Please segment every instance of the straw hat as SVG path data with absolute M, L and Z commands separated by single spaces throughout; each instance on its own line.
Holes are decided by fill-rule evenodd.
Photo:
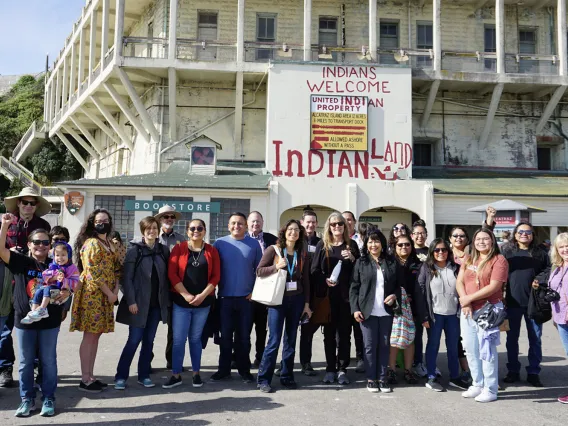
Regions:
M 175 219 L 178 220 L 182 217 L 181 213 L 176 211 L 172 206 L 166 205 L 159 209 L 159 213 L 153 217 L 159 222 L 164 215 L 173 213 L 175 215 Z
M 51 212 L 52 207 L 50 203 L 44 198 L 38 194 L 33 189 L 29 187 L 24 187 L 17 196 L 6 197 L 4 200 L 5 207 L 7 212 L 14 213 L 18 211 L 18 203 L 21 197 L 32 197 L 36 198 L 37 202 L 36 209 L 34 214 L 39 217 L 43 216 Z

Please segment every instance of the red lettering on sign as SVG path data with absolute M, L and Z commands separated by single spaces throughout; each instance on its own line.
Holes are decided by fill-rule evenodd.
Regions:
M 387 145 L 385 150 L 384 157 L 385 161 L 394 162 L 396 162 L 396 157 L 394 160 L 393 157 L 392 150 L 391 148 L 390 141 L 387 141 Z
M 310 150 L 308 154 L 308 175 L 314 175 L 318 174 L 322 171 L 324 164 L 324 158 L 323 154 L 319 151 L 315 150 Z M 319 168 L 316 170 L 313 169 L 313 156 L 317 156 L 319 158 L 320 162 Z
M 371 147 L 371 159 L 382 159 L 384 158 L 383 155 L 377 155 L 376 150 L 376 139 L 374 138 L 372 138 Z
M 330 150 L 326 152 L 328 152 L 329 162 L 329 171 L 327 177 L 333 178 L 335 177 L 333 172 L 334 160 L 334 154 L 337 152 L 334 150 Z
M 368 179 L 368 172 L 369 156 L 369 152 L 365 151 L 363 154 L 363 160 L 361 157 L 360 152 L 356 152 L 354 158 L 355 156 L 355 178 L 359 178 L 359 171 L 361 171 L 362 176 L 364 179 Z
M 272 172 L 273 176 L 282 176 L 282 171 L 280 168 L 280 146 L 284 142 L 275 140 L 274 139 L 273 143 L 275 146 L 275 168 Z
M 303 157 L 301 153 L 299 151 L 295 150 L 288 150 L 287 158 L 288 162 L 288 167 L 287 172 L 284 174 L 289 177 L 294 176 L 294 174 L 292 170 L 293 168 L 293 157 L 294 155 L 297 159 L 298 166 L 297 169 L 298 170 L 297 175 L 299 177 L 303 177 L 305 176 L 303 172 Z
M 353 177 L 353 172 L 351 168 L 351 164 L 348 157 L 347 152 L 343 151 L 341 155 L 338 168 L 338 177 L 342 177 L 343 175 L 344 170 L 347 170 L 349 177 Z

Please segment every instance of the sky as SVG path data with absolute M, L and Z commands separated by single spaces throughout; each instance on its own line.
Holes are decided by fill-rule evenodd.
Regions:
M 68 35 L 71 34 L 73 25 L 79 18 L 86 0 L 0 0 L 0 75 L 8 75 L 33 74 L 41 72 L 45 69 L 46 54 L 49 54 L 49 63 L 51 68 Z

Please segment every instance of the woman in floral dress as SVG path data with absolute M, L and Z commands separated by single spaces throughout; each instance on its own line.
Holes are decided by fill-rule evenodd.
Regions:
M 80 348 L 80 356 L 82 376 L 79 389 L 86 392 L 100 392 L 108 386 L 95 378 L 93 371 L 100 337 L 102 333 L 114 332 L 114 304 L 118 298 L 118 280 L 120 269 L 120 263 L 116 249 L 108 237 L 112 230 L 112 219 L 108 211 L 101 209 L 97 209 L 89 215 L 86 223 L 82 226 L 75 244 L 75 251 L 78 255 L 77 264 L 81 272 L 81 285 L 75 296 L 72 312 L 70 331 L 83 331 L 83 338 Z

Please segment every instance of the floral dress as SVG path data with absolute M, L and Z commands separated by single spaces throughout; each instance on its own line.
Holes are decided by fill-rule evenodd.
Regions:
M 114 305 L 110 303 L 107 297 L 102 291 L 100 287 L 105 284 L 112 291 L 115 287 L 120 269 L 120 262 L 117 252 L 107 246 L 97 238 L 90 238 L 84 244 L 80 252 L 83 269 L 80 279 L 81 284 L 74 298 L 71 317 L 70 331 L 81 331 L 93 333 L 106 333 L 114 331 Z

